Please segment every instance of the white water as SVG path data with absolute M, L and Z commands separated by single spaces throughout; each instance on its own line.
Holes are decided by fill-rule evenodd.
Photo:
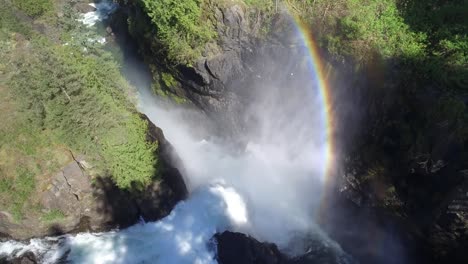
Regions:
M 324 145 L 317 148 L 310 142 L 304 142 L 301 150 L 296 149 L 296 156 L 292 158 L 288 149 L 278 141 L 270 142 L 250 142 L 241 153 L 233 153 L 230 145 L 219 144 L 216 140 L 197 139 L 189 132 L 193 129 L 183 121 L 184 110 L 174 109 L 168 111 L 160 108 L 154 101 L 141 101 L 140 108 L 152 121 L 163 129 L 167 138 L 173 145 L 183 164 L 186 171 L 186 181 L 190 191 L 196 190 L 201 187 L 211 184 L 218 183 L 232 187 L 247 202 L 248 220 L 230 227 L 231 230 L 247 233 L 261 240 L 273 242 L 285 248 L 295 234 L 315 228 L 313 221 L 315 211 L 320 201 L 322 188 L 322 179 L 325 168 Z M 148 95 L 141 98 L 152 98 Z
M 186 116 L 195 117 L 194 113 L 175 107 L 161 107 L 145 87 L 139 87 L 139 107 L 155 124 L 163 129 L 168 140 L 172 143 L 184 166 L 183 173 L 190 192 L 190 197 L 176 206 L 169 216 L 155 223 L 141 223 L 124 230 L 94 234 L 86 233 L 31 241 L 26 244 L 12 241 L 0 244 L 0 255 L 17 256 L 31 250 L 45 263 L 54 263 L 64 257 L 72 263 L 194 263 L 198 264 L 215 263 L 215 247 L 210 240 L 215 233 L 227 230 L 244 232 L 262 241 L 274 242 L 282 249 L 297 253 L 303 253 L 308 249 L 298 244 L 297 236 L 311 235 L 339 250 L 339 246 L 331 242 L 314 223 L 315 214 L 321 200 L 326 161 L 326 141 L 322 102 L 317 92 L 312 92 L 305 106 L 303 97 L 291 90 L 286 98 L 273 87 L 248 108 L 258 122 L 257 127 L 246 132 L 248 143 L 244 149 L 233 151 L 231 145 L 202 133 L 191 133 L 203 129 L 186 120 Z M 97 6 L 97 11 L 85 14 L 81 21 L 90 27 L 105 17 L 115 8 L 101 1 Z
M 94 10 L 96 11 L 91 11 L 81 15 L 81 16 L 78 20 L 85 25 L 89 27 L 93 26 L 104 19 L 107 19 L 109 15 L 115 11 L 118 7 L 117 4 L 114 3 L 110 1 L 102 1 L 98 3 L 90 3 L 89 5 L 96 9 Z
M 67 258 L 72 263 L 94 263 L 98 264 L 111 263 L 178 263 L 182 264 L 187 263 L 205 264 L 216 263 L 214 259 L 214 250 L 210 249 L 209 241 L 215 233 L 225 230 L 232 224 L 245 222 L 247 218 L 243 199 L 233 189 L 215 185 L 203 188 L 192 194 L 191 198 L 178 204 L 170 215 L 158 222 L 138 224 L 121 231 L 93 234 L 85 233 L 72 236 L 68 235 L 57 238 L 52 238 L 40 240 L 36 239 L 31 241 L 28 245 L 13 241 L 0 244 L 0 253 L 11 256 L 21 256 L 24 252 L 31 251 L 41 258 L 43 263 L 54 263 L 63 257 L 65 253 L 69 251 Z
M 191 194 L 189 199 L 178 204 L 170 215 L 158 222 L 137 224 L 125 230 L 94 234 L 86 233 L 39 240 L 35 239 L 26 244 L 12 241 L 0 244 L 0 255 L 19 256 L 28 251 L 32 252 L 41 259 L 42 263 L 54 263 L 63 258 L 73 263 L 94 263 L 98 264 L 111 263 L 181 263 L 208 264 L 215 263 L 215 246 L 211 240 L 215 233 L 227 230 L 239 231 L 252 235 L 258 239 L 276 243 L 285 250 L 296 234 L 311 234 L 339 252 L 339 246 L 332 243 L 313 223 L 313 210 L 321 188 L 320 177 L 324 164 L 310 160 L 318 153 L 301 153 L 290 159 L 285 150 L 273 144 L 250 143 L 242 153 L 231 154 L 228 147 L 208 140 L 195 140 L 186 124 L 181 121 L 186 111 L 176 108 L 168 110 L 157 107 L 157 102 L 144 90 L 140 90 L 140 109 L 165 131 L 166 136 L 173 144 L 185 167 L 185 174 Z M 308 249 L 299 244 L 297 253 L 303 253 Z

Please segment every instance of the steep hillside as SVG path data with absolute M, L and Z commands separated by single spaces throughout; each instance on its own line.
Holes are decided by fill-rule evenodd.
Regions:
M 153 187 L 167 176 L 168 163 L 159 157 L 162 147 L 159 140 L 165 140 L 159 131 L 157 138 L 149 136 L 156 128 L 140 115 L 135 108 L 134 90 L 122 76 L 116 61 L 100 42 L 96 32 L 80 23 L 78 10 L 88 3 L 73 4 L 50 0 L 36 1 L 14 1 L 2 0 L 0 8 L 0 93 L 1 117 L 0 138 L 0 231 L 2 236 L 22 238 L 77 229 L 104 229 L 117 225 L 132 225 L 138 218 L 145 206 L 154 206 L 154 202 L 135 202 L 134 199 L 145 200 L 145 195 L 160 195 L 168 204 L 166 209 L 158 208 L 152 214 L 152 218 L 167 214 L 172 206 L 184 195 L 184 191 L 163 198 L 162 192 L 173 191 L 164 182 L 158 190 Z

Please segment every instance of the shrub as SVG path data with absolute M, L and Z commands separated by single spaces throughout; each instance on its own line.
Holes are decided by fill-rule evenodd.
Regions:
M 202 17 L 203 13 L 203 0 L 141 0 L 143 6 L 151 20 L 158 39 L 154 41 L 160 42 L 167 52 L 169 59 L 174 62 L 178 63 L 191 64 L 194 60 L 200 56 L 205 44 L 214 38 L 216 35 L 214 28 L 209 19 Z
M 22 99 L 21 104 L 31 124 L 49 130 L 56 140 L 70 147 L 77 152 L 90 156 L 102 171 L 107 170 L 119 187 L 128 188 L 134 183 L 141 186 L 147 184 L 155 174 L 156 158 L 154 154 L 157 146 L 146 141 L 147 124 L 139 118 L 132 103 L 129 99 L 131 89 L 127 83 L 120 74 L 118 66 L 103 53 L 88 55 L 72 45 L 66 46 L 51 46 L 47 40 L 39 38 L 32 42 L 32 51 L 22 57 L 19 64 L 18 71 L 9 83 L 17 97 Z
M 47 12 L 51 11 L 53 8 L 53 3 L 49 0 L 13 0 L 13 4 L 22 11 L 26 13 L 28 15 L 32 17 L 37 17 L 42 15 Z

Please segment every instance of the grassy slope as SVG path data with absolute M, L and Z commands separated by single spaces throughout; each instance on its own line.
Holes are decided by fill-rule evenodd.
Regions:
M 33 0 L 21 1 L 22 5 L 10 5 L 8 1 L 3 1 L 0 10 L 0 119 L 3 123 L 0 127 L 0 209 L 10 212 L 17 221 L 26 215 L 41 215 L 37 195 L 47 187 L 44 183 L 62 167 L 72 160 L 71 153 L 84 154 L 95 166 L 94 170 L 101 175 L 111 175 L 120 188 L 138 187 L 147 184 L 156 173 L 157 160 L 154 154 L 157 145 L 146 142 L 147 123 L 140 119 L 132 103 L 132 89 L 120 75 L 119 67 L 107 52 L 99 45 L 88 41 L 88 37 L 93 37 L 93 33 L 76 22 L 76 15 L 68 6 L 59 6 L 52 2 L 43 0 L 44 8 L 25 3 Z M 32 25 L 33 20 L 37 24 L 42 24 L 46 36 L 35 30 Z M 60 215 L 57 211 L 44 214 L 45 220 Z M 55 8 L 59 8 L 64 15 L 57 18 Z

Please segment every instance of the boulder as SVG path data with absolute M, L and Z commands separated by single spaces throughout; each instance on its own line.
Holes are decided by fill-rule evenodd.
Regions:
M 226 232 L 220 234 L 216 234 L 215 237 L 217 248 L 217 259 L 220 264 L 236 264 L 240 263 L 245 264 L 284 264 L 289 263 L 287 257 L 279 251 L 276 245 L 268 243 L 262 243 L 253 238 L 240 233 Z
M 27 252 L 19 256 L 12 258 L 1 258 L 0 256 L 0 264 L 35 264 L 39 263 L 34 253 L 30 252 Z
M 240 263 L 245 264 L 334 264 L 345 263 L 352 264 L 356 262 L 336 245 L 320 238 L 315 240 L 301 241 L 300 245 L 296 245 L 296 248 L 304 248 L 300 251 L 305 253 L 300 255 L 290 256 L 281 252 L 275 244 L 263 242 L 263 243 L 253 238 L 243 234 L 226 231 L 220 234 L 216 234 L 214 238 L 217 246 L 217 259 L 220 264 L 236 264 Z

